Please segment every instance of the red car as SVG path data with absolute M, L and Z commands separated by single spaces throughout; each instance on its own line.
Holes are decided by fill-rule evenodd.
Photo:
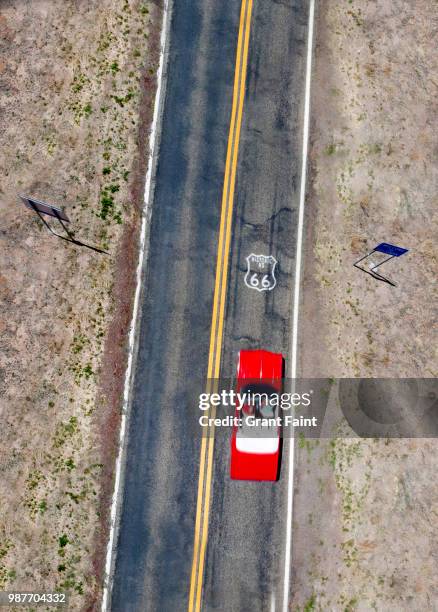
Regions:
M 277 402 L 268 400 L 282 391 L 284 362 L 283 355 L 262 350 L 240 350 L 237 372 L 237 392 L 242 398 L 245 393 L 252 398 L 244 403 L 243 408 L 235 412 L 241 423 L 234 427 L 231 442 L 231 452 L 230 475 L 232 479 L 241 480 L 274 481 L 278 479 L 280 462 L 281 446 L 280 435 L 281 431 Z

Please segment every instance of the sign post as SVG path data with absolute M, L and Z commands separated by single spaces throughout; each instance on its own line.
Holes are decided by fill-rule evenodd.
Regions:
M 19 194 L 20 198 L 26 207 L 34 211 L 48 230 L 55 236 L 59 238 L 80 246 L 85 247 L 100 253 L 109 254 L 108 252 L 93 246 L 84 243 L 74 238 L 74 234 L 70 232 L 65 224 L 71 222 L 63 210 L 51 204 L 23 195 Z M 54 231 L 46 220 L 43 215 L 49 216 L 55 218 L 60 224 L 66 235 L 67 236 L 59 234 Z
M 408 252 L 409 250 L 389 243 L 379 243 L 372 251 L 368 253 L 353 264 L 357 268 L 372 276 L 373 278 L 387 283 L 393 286 L 397 286 L 395 282 L 384 276 L 377 269 L 392 259 L 397 258 Z M 374 261 L 376 253 L 382 254 L 383 258 L 378 262 Z M 364 262 L 368 259 L 368 267 L 361 267 L 366 264 L 364 263 L 360 267 L 359 263 Z

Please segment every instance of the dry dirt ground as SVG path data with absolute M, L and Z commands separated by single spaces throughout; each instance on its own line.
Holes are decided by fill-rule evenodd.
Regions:
M 0 291 L 1 303 L 0 414 L 0 589 L 70 590 L 70 610 L 97 609 L 100 594 L 115 447 L 125 360 L 125 349 L 137 255 L 137 243 L 148 142 L 148 127 L 152 115 L 161 20 L 160 2 L 141 0 L 78 0 L 58 3 L 54 0 L 3 0 L 0 7 Z M 56 239 L 47 232 L 34 214 L 19 204 L 16 193 L 26 193 L 64 207 L 78 239 L 108 250 L 107 256 Z
M 430 0 L 322 0 L 318 2 L 312 104 L 310 193 L 307 202 L 306 235 L 307 245 L 302 312 L 301 369 L 302 376 L 353 377 L 434 377 L 438 376 L 436 308 L 438 170 L 437 149 L 438 52 L 435 43 L 438 31 L 437 3 Z M 294 523 L 293 610 L 409 612 L 438 610 L 438 490 L 435 485 L 438 468 L 438 447 L 436 439 L 356 439 L 340 436 L 333 440 L 299 441 Z M 353 262 L 380 242 L 390 242 L 410 249 L 408 254 L 388 265 L 388 275 L 398 281 L 397 288 L 377 281 L 352 267 Z

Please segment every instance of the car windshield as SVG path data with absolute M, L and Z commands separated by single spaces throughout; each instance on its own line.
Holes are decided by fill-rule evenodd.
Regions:
M 266 418 L 276 417 L 278 404 L 278 392 L 271 385 L 257 383 L 255 384 L 248 384 L 240 390 L 241 394 L 246 396 L 246 401 L 242 409 L 244 413 L 253 415 L 257 417 Z

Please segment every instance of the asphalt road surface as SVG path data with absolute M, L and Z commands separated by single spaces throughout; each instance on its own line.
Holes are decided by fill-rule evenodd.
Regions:
M 241 5 L 234 0 L 195 0 L 173 3 L 167 85 L 151 221 L 149 254 L 144 274 L 139 337 L 128 432 L 125 473 L 110 606 L 114 612 L 149 611 L 172 612 L 188 609 L 190 596 L 201 449 L 201 430 L 194 426 L 200 413 L 194 399 L 196 390 L 203 390 L 207 376 L 224 174 L 232 106 Z M 221 351 L 221 376 L 234 376 L 238 351 L 243 348 L 261 348 L 284 353 L 288 369 L 291 326 L 301 154 L 306 43 L 309 5 L 306 0 L 253 0 L 243 112 L 238 152 Z M 280 609 L 282 604 L 287 484 L 283 474 L 289 447 L 284 443 L 282 474 L 278 483 L 232 482 L 229 477 L 229 433 L 217 432 L 212 460 L 208 531 L 201 575 L 198 579 L 202 610 L 249 611 Z M 277 260 L 275 289 L 260 292 L 245 286 L 248 254 L 272 255 Z

